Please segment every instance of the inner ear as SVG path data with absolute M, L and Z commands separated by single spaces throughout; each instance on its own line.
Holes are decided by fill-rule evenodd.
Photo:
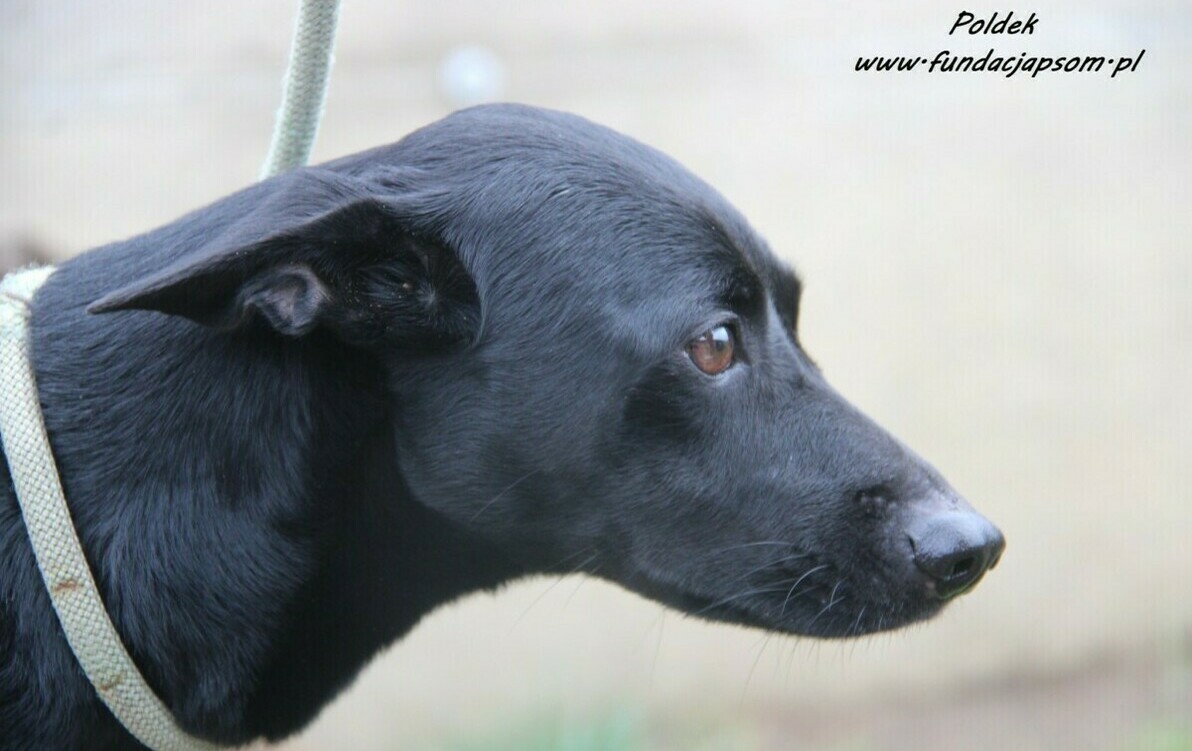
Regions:
M 478 335 L 480 315 L 479 297 L 473 279 L 452 250 L 436 242 L 406 234 L 394 243 L 396 252 L 389 257 L 357 268 L 346 282 L 342 302 L 337 300 L 327 322 L 342 338 L 358 345 L 390 344 L 406 349 L 423 349 L 467 345 Z
M 255 312 L 264 318 L 272 328 L 285 335 L 298 337 L 307 334 L 315 327 L 330 301 L 330 295 L 326 286 L 306 264 L 292 264 L 276 268 L 266 269 L 253 277 L 242 287 L 239 297 L 239 311 L 242 316 Z

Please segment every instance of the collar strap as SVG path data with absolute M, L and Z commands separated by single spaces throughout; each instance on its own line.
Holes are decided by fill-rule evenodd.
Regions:
M 52 266 L 14 272 L 0 280 L 0 435 L 20 508 L 42 578 L 69 645 L 86 676 L 111 713 L 137 740 L 154 751 L 212 751 L 220 747 L 189 735 L 178 727 L 171 713 L 149 687 L 126 650 L 106 610 L 75 531 L 48 440 L 29 354 L 28 324 L 30 304 L 36 291 L 55 270 Z

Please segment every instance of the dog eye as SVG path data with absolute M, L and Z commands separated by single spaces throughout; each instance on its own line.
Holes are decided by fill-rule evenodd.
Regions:
M 735 361 L 734 354 L 735 342 L 732 330 L 726 326 L 718 326 L 705 332 L 690 342 L 687 347 L 688 354 L 694 364 L 703 372 L 709 375 L 719 375 L 728 369 Z

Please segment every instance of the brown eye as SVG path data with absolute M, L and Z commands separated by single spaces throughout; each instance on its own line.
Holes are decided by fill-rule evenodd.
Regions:
M 731 329 L 725 326 L 719 326 L 705 332 L 688 344 L 688 353 L 693 363 L 703 372 L 709 375 L 719 375 L 728 369 L 734 362 L 734 339 Z

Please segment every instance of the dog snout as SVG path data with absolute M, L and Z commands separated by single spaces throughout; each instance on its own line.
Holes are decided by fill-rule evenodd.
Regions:
M 985 573 L 996 565 L 1005 547 L 1004 536 L 992 523 L 971 509 L 958 508 L 918 515 L 909 525 L 907 531 L 915 565 L 928 579 L 936 597 L 946 600 L 958 596 L 975 586 Z

